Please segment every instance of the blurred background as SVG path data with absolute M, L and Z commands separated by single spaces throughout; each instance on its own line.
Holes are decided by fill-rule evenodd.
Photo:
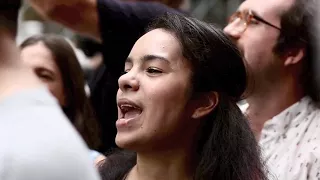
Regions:
M 99 48 L 99 44 L 92 39 L 75 33 L 71 30 L 51 21 L 46 20 L 36 13 L 34 9 L 25 1 L 20 11 L 19 20 L 18 34 L 17 39 L 17 43 L 19 44 L 29 37 L 36 34 L 51 33 L 62 35 L 68 39 L 74 45 L 77 56 L 84 71 L 88 70 L 89 75 L 90 77 L 90 71 L 93 67 L 97 67 L 101 62 L 101 56 L 97 61 L 92 59 L 97 59 L 96 52 L 100 51 Z M 229 16 L 232 14 L 243 0 L 187 0 L 183 6 L 190 11 L 193 16 L 204 21 L 213 23 L 221 28 L 225 26 Z
M 229 16 L 238 6 L 243 0 L 190 0 L 186 2 L 185 6 L 189 7 L 191 11 L 193 16 L 205 21 L 214 23 L 222 27 L 224 26 Z M 18 37 L 17 41 L 19 43 L 25 39 L 25 38 L 35 34 L 44 33 L 53 33 L 63 35 L 70 39 L 74 39 L 75 34 L 71 31 L 55 23 L 46 21 L 42 18 L 41 18 L 25 1 L 20 13 L 20 23 Z

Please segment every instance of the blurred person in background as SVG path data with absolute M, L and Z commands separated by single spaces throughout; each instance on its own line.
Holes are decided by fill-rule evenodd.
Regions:
M 156 21 L 140 39 L 134 45 L 126 61 L 124 68 L 124 73 L 119 79 L 119 88 L 117 96 L 118 112 L 116 143 L 119 147 L 136 152 L 136 154 L 130 154 L 121 152 L 114 155 L 108 156 L 100 169 L 103 180 L 119 179 L 126 180 L 228 180 L 266 180 L 264 167 L 261 162 L 259 147 L 251 130 L 247 120 L 236 103 L 241 97 L 246 88 L 247 76 L 244 62 L 237 48 L 222 31 L 211 25 L 195 19 L 175 14 L 167 14 Z
M 85 86 L 84 76 L 76 55 L 72 47 L 64 37 L 56 35 L 45 34 L 43 35 L 38 35 L 32 36 L 27 39 L 20 45 L 21 51 L 21 60 L 32 69 L 39 79 L 45 83 L 50 91 L 56 97 L 64 112 L 71 122 L 76 128 L 91 149 L 98 149 L 100 145 L 99 126 L 94 116 L 94 113 L 85 92 L 84 86 Z M 94 161 L 99 161 L 102 157 L 97 152 L 92 150 L 91 154 Z
M 93 81 L 92 80 L 95 76 L 96 72 L 98 72 L 102 65 L 103 58 L 102 54 L 103 48 L 101 44 L 94 39 L 89 37 L 77 34 L 76 34 L 74 38 L 74 43 L 78 49 L 80 49 L 84 54 L 87 57 L 88 61 L 87 66 L 83 68 L 85 76 L 85 79 L 89 82 Z
M 98 180 L 99 176 L 88 156 L 88 150 L 83 141 L 67 119 L 63 113 L 57 101 L 43 85 L 43 84 L 30 68 L 26 66 L 20 59 L 20 52 L 16 45 L 15 40 L 17 24 L 18 11 L 20 7 L 20 1 L 16 0 L 0 0 L 0 50 L 1 54 L 0 63 L 0 140 L 0 174 L 1 180 L 58 180 Z
M 320 122 L 319 95 L 315 86 L 312 71 L 313 62 L 315 62 L 313 50 L 313 40 L 315 40 L 315 33 L 311 27 L 314 22 L 313 16 L 318 12 L 316 0 L 246 0 L 240 6 L 235 14 L 231 16 L 229 23 L 224 30 L 231 37 L 242 52 L 248 65 L 248 70 L 251 74 L 248 92 L 247 104 L 242 107 L 250 122 L 253 130 L 263 149 L 264 157 L 270 168 L 271 172 L 275 174 L 278 179 L 295 180 L 320 179 Z
M 39 14 L 50 19 L 60 23 L 75 31 L 92 37 L 102 43 L 104 65 L 98 71 L 95 76 L 89 84 L 91 91 L 91 99 L 99 121 L 102 128 L 102 139 L 104 147 L 100 151 L 105 151 L 116 146 L 114 140 L 116 133 L 116 129 L 114 125 L 117 118 L 117 108 L 115 98 L 118 87 L 118 79 L 122 73 L 124 63 L 132 47 L 138 38 L 143 35 L 148 24 L 155 18 L 167 12 L 180 13 L 185 11 L 180 8 L 184 5 L 183 0 L 178 0 L 158 1 L 152 2 L 108 0 L 27 0 Z

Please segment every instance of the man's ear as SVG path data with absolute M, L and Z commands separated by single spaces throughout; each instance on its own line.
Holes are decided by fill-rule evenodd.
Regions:
M 197 119 L 199 119 L 207 115 L 214 110 L 217 105 L 219 101 L 219 96 L 217 92 L 215 92 L 211 91 L 213 92 L 204 93 L 198 96 L 197 105 L 196 109 L 195 110 L 192 115 L 192 118 Z
M 285 66 L 288 66 L 296 64 L 302 61 L 302 60 L 305 55 L 305 48 L 294 48 L 292 49 L 286 53 L 285 54 L 284 56 L 283 56 L 285 60 L 284 63 Z

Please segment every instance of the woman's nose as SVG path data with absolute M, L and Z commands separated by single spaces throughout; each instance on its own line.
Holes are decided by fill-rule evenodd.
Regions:
M 120 77 L 118 81 L 119 87 L 123 92 L 128 91 L 137 91 L 139 88 L 139 81 L 137 79 L 137 73 L 134 72 L 134 71 L 130 71 Z

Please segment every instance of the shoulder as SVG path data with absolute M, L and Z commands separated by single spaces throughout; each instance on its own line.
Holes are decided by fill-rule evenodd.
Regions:
M 320 148 L 313 148 L 312 150 L 308 150 L 310 151 L 303 154 L 304 158 L 303 159 L 300 163 L 300 173 L 301 175 L 305 173 L 307 174 L 304 176 L 309 177 L 306 179 L 316 179 L 320 178 Z
M 1 153 L 0 158 L 0 172 L 1 180 L 7 180 L 11 179 L 20 180 L 28 179 L 37 180 L 58 180 L 68 180 L 72 179 L 83 180 L 99 180 L 98 174 L 92 165 L 84 156 L 85 155 L 80 148 L 80 152 L 76 152 L 76 150 L 70 150 L 66 148 L 59 148 L 60 146 L 56 144 L 54 152 L 49 148 L 41 149 L 42 144 L 36 149 L 30 148 L 30 146 L 37 146 L 27 141 L 24 143 L 20 141 L 19 143 L 26 144 L 28 142 L 29 147 L 22 149 L 16 149 L 14 145 L 10 147 L 11 151 L 9 152 Z
M 71 134 L 75 133 L 74 129 L 71 124 L 67 118 L 64 114 L 60 106 L 57 101 L 46 88 L 42 88 L 32 89 L 19 92 L 7 98 L 0 102 L 0 106 L 1 120 L 2 125 L 0 128 L 7 127 L 8 129 L 15 128 L 15 132 L 30 132 L 26 134 L 25 133 L 25 137 L 30 137 L 36 134 L 40 133 L 44 133 L 45 137 L 50 137 L 52 133 L 56 134 L 67 135 L 63 133 Z
M 0 139 L 2 145 L 0 145 L 0 174 L 5 173 L 8 178 L 18 180 L 28 179 L 37 180 L 56 180 L 54 179 L 67 180 L 72 179 L 85 180 L 89 179 L 94 180 L 98 179 L 98 175 L 88 156 L 88 151 L 85 145 L 80 138 L 74 133 L 72 131 L 60 133 L 56 128 L 54 132 L 48 128 L 40 126 L 43 124 L 35 125 L 31 124 L 28 126 L 15 123 L 16 128 L 11 127 L 5 131 L 1 128 Z M 43 119 L 41 120 L 45 121 L 48 119 Z M 69 137 L 66 141 L 65 137 Z M 2 178 L 0 179 L 4 180 L 7 178 Z M 39 131 L 40 128 L 44 129 Z M 24 128 L 29 130 L 23 130 Z
M 0 111 L 1 115 L 0 128 L 0 173 L 6 173 L 12 179 L 20 180 L 25 179 L 30 179 L 37 180 L 44 179 L 48 180 L 59 179 L 63 180 L 70 179 L 90 179 L 94 180 L 98 178 L 97 174 L 88 155 L 88 150 L 83 141 L 70 123 L 68 119 L 64 116 L 55 99 L 51 97 L 48 91 L 44 89 L 37 89 L 18 93 L 0 102 Z
M 316 179 L 320 178 L 320 141 L 318 140 L 313 140 L 312 142 L 306 143 L 299 148 L 294 161 L 291 165 L 292 171 L 293 171 L 292 175 L 303 177 L 307 179 Z M 319 137 L 320 138 L 319 134 L 317 137 Z

